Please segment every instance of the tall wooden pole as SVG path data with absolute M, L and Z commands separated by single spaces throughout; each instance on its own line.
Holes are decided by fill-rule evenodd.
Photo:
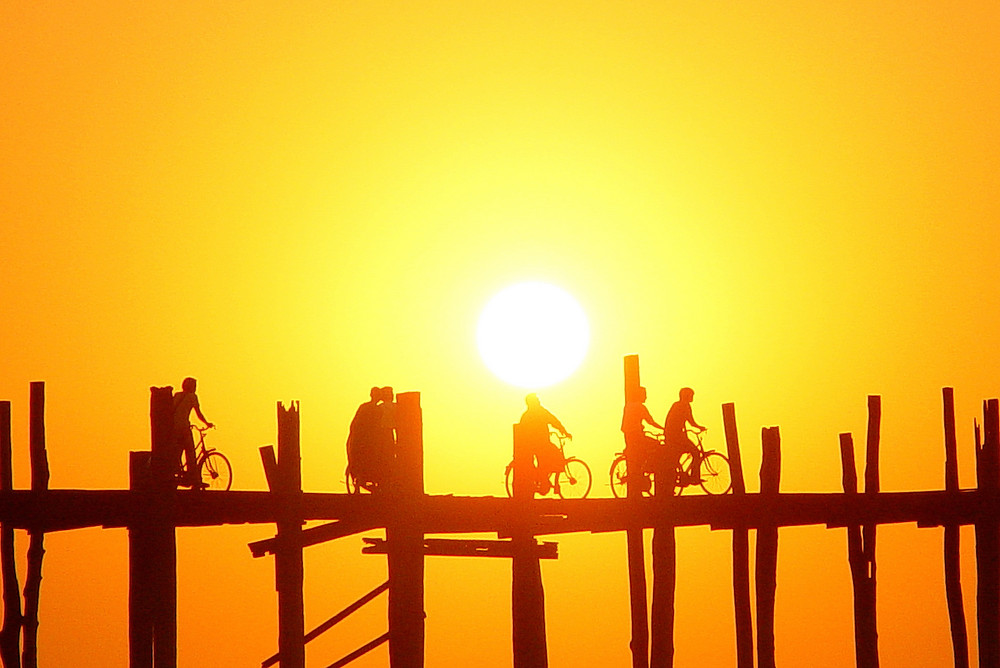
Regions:
M 733 528 L 732 562 L 737 660 L 737 668 L 753 668 L 754 659 L 749 567 L 749 530 L 744 527 Z M 727 403 L 722 406 L 723 419 L 728 456 L 732 473 L 732 494 L 737 497 L 743 497 L 746 492 L 741 460 L 734 403 Z
M 22 668 L 35 668 L 37 664 L 37 632 L 39 624 L 38 616 L 44 551 L 44 532 L 32 528 L 29 532 L 29 543 L 24 591 L 24 614 L 22 628 L 23 647 L 22 656 Z M 45 402 L 45 388 L 43 382 L 32 382 L 30 387 L 29 444 L 30 449 L 31 487 L 34 492 L 48 490 L 49 470 L 46 449 L 44 410 Z
M 994 516 L 981 518 L 976 524 L 977 600 L 977 621 L 979 641 L 979 660 L 981 668 L 1000 668 L 1000 564 L 1000 521 Z M 977 466 L 978 490 L 984 501 L 984 505 L 994 503 L 1000 491 L 1000 410 L 997 398 L 984 402 L 984 432 L 982 445 L 977 444 Z
M 854 625 L 856 664 L 859 668 L 866 668 L 877 665 L 877 648 L 873 643 L 875 619 L 875 599 L 870 594 L 868 562 L 864 551 L 861 525 L 854 524 L 847 527 L 848 539 L 848 558 L 852 579 L 854 602 Z M 851 433 L 843 433 L 839 436 L 842 467 L 842 486 L 845 494 L 856 495 L 858 491 L 858 481 L 855 460 L 853 439 Z
M 130 458 L 130 487 L 139 517 L 129 527 L 129 651 L 131 668 L 176 668 L 177 595 L 174 505 L 176 490 L 173 475 L 177 461 L 172 431 L 173 404 L 172 387 L 151 388 L 150 404 L 151 450 L 147 453 L 131 453 Z
M 540 564 L 532 530 L 531 506 L 534 494 L 534 483 L 530 476 L 532 468 L 530 445 L 521 434 L 521 424 L 513 424 L 514 489 L 512 502 L 516 508 L 516 518 L 511 530 L 512 546 L 512 628 L 513 668 L 546 668 L 548 664 L 545 622 L 544 591 L 541 577 Z
M 630 644 L 633 668 L 649 668 L 649 635 L 643 529 L 638 527 L 626 529 L 631 622 L 631 639 Z M 636 354 L 624 356 L 624 394 L 626 403 L 635 399 L 640 387 L 639 360 Z M 641 498 L 641 489 L 626 480 L 626 497 L 632 500 Z M 626 475 L 630 474 L 638 467 L 633 467 L 633 462 L 626 460 Z
M 944 568 L 946 595 L 953 649 L 955 668 L 968 668 L 970 664 L 966 621 L 962 593 L 960 555 L 961 540 L 959 524 L 946 524 L 944 528 Z M 959 490 L 957 447 L 953 388 L 947 387 L 942 389 L 945 454 L 945 490 L 951 494 L 957 494 Z
M 672 489 L 668 486 L 657 486 L 654 491 L 659 517 L 653 530 L 652 553 L 653 586 L 651 606 L 650 642 L 650 668 L 669 668 L 673 666 L 676 571 L 676 548 L 675 527 L 663 519 L 668 512 L 669 500 Z
M 758 668 L 775 668 L 774 640 L 774 619 L 776 584 L 778 532 L 777 526 L 761 526 L 757 531 L 756 560 L 756 576 L 757 642 Z M 760 473 L 760 497 L 777 497 L 780 483 L 780 435 L 778 427 L 762 428 L 762 459 Z
M 0 528 L 0 578 L 2 578 L 4 613 L 2 627 L 0 627 L 0 655 L 4 668 L 20 668 L 20 635 L 22 615 L 21 610 L 21 602 L 16 569 L 14 528 L 6 521 Z M 13 491 L 12 465 L 11 403 L 3 400 L 0 404 L 0 492 Z
M 385 491 L 393 498 L 394 518 L 386 528 L 388 573 L 389 577 L 388 610 L 390 667 L 395 668 L 422 668 L 424 661 L 424 579 L 423 535 L 421 512 L 424 490 L 423 465 L 422 417 L 419 392 L 400 393 L 396 398 L 395 419 L 397 438 L 396 455 L 390 487 Z
M 279 402 L 277 406 L 278 451 L 277 460 L 277 487 L 274 491 L 278 505 L 277 529 L 278 547 L 275 551 L 275 570 L 278 601 L 278 640 L 281 668 L 305 668 L 305 635 L 303 589 L 303 561 L 301 537 L 302 525 L 302 497 L 300 443 L 300 426 L 298 405 L 295 401 L 287 408 Z

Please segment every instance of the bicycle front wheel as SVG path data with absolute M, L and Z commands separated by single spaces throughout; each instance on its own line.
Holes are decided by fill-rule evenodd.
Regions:
M 720 495 L 728 493 L 732 486 L 731 468 L 727 458 L 719 452 L 709 452 L 702 460 L 700 468 L 701 486 L 708 495 Z
M 583 499 L 588 495 L 592 484 L 592 476 L 588 464 L 576 458 L 570 458 L 565 461 L 563 470 L 556 474 L 556 488 L 559 496 L 564 499 Z
M 207 489 L 223 491 L 227 491 L 231 488 L 232 480 L 232 468 L 227 458 L 221 452 L 213 451 L 208 453 L 202 461 L 200 467 L 201 479 Z
M 619 455 L 613 462 L 610 471 L 610 478 L 612 493 L 615 498 L 625 498 L 627 495 L 627 462 L 624 455 Z

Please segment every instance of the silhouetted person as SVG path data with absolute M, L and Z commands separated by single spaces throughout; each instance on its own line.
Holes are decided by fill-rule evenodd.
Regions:
M 350 473 L 360 487 L 371 489 L 371 483 L 376 481 L 377 457 L 376 453 L 382 415 L 378 406 L 382 393 L 381 388 L 372 387 L 370 391 L 370 400 L 359 406 L 351 423 L 346 446 Z
M 550 412 L 542 406 L 536 394 L 532 393 L 526 396 L 525 401 L 527 408 L 521 417 L 519 422 L 522 427 L 520 431 L 521 437 L 526 439 L 526 445 L 537 461 L 537 478 L 540 494 L 546 494 L 550 487 L 549 476 L 553 473 L 562 469 L 563 463 L 563 458 L 558 446 L 552 443 L 549 436 L 549 426 L 553 427 L 566 437 L 571 438 L 571 436 L 559 420 Z
M 184 453 L 184 465 L 181 469 L 183 473 L 183 484 L 193 486 L 200 483 L 197 469 L 195 465 L 196 459 L 194 440 L 191 429 L 190 414 L 193 409 L 198 418 L 209 428 L 215 426 L 202 415 L 196 391 L 197 383 L 196 379 L 189 377 L 182 380 L 182 390 L 173 394 L 173 436 L 179 451 Z
M 695 421 L 691 406 L 694 395 L 693 389 L 685 387 L 679 391 L 679 400 L 673 404 L 669 410 L 664 423 L 664 440 L 671 463 L 676 467 L 679 463 L 681 455 L 686 452 L 696 458 L 697 446 L 687 435 L 686 430 L 688 423 L 700 431 L 707 430 Z M 681 473 L 681 478 L 678 482 L 682 485 L 697 482 L 697 471 L 692 471 L 688 477 Z
M 645 405 L 647 393 L 645 387 L 639 387 L 633 396 L 631 401 L 627 401 L 624 407 L 621 427 L 626 445 L 625 451 L 628 464 L 635 464 L 640 472 L 649 472 L 653 465 L 653 459 L 658 456 L 659 443 L 656 439 L 646 435 L 644 424 L 648 424 L 658 429 L 664 428 L 654 420 Z M 634 483 L 639 483 L 639 475 L 627 482 Z M 631 477 L 632 471 L 626 473 Z

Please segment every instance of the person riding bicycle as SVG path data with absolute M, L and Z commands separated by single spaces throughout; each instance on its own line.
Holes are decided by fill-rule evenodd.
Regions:
M 536 460 L 536 480 L 541 494 L 547 493 L 551 487 L 549 476 L 563 468 L 563 456 L 558 446 L 551 442 L 549 436 L 549 427 L 552 426 L 567 438 L 573 438 L 559 420 L 549 411 L 543 407 L 535 393 L 529 393 L 525 399 L 527 408 L 520 418 L 521 434 L 526 441 L 526 445 Z
M 651 473 L 659 448 L 659 442 L 645 433 L 644 424 L 648 424 L 658 429 L 664 428 L 654 420 L 645 405 L 647 395 L 646 388 L 640 386 L 634 394 L 626 401 L 623 411 L 621 430 L 624 434 L 626 458 L 636 463 L 638 470 L 644 473 Z M 648 477 L 644 484 L 648 487 L 649 483 Z
M 690 453 L 696 462 L 698 447 L 687 435 L 686 430 L 688 424 L 702 432 L 707 429 L 695 421 L 691 406 L 694 396 L 694 390 L 686 386 L 679 391 L 679 400 L 671 406 L 664 422 L 664 442 L 669 460 L 677 468 L 681 457 L 685 453 Z M 698 471 L 682 472 L 677 484 L 681 486 L 699 483 Z
M 196 464 L 195 444 L 191 429 L 190 414 L 193 409 L 198 418 L 209 428 L 215 426 L 205 418 L 201 411 L 199 402 L 196 392 L 197 383 L 196 379 L 189 377 L 182 380 L 182 390 L 173 394 L 173 435 L 181 473 L 182 484 L 193 487 L 201 484 Z M 183 466 L 179 458 L 182 451 L 184 456 Z

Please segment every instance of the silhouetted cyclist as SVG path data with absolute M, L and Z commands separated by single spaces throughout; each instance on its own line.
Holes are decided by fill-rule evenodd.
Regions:
M 182 484 L 192 486 L 202 484 L 196 465 L 195 445 L 190 422 L 190 414 L 192 409 L 199 419 L 209 428 L 215 426 L 202 415 L 196 391 L 197 383 L 196 379 L 189 377 L 182 380 L 182 390 L 173 394 L 173 435 L 178 451 L 182 451 L 184 456 L 184 466 L 178 459 L 178 464 L 182 473 Z
M 688 424 L 702 432 L 707 429 L 695 421 L 691 406 L 694 395 L 693 389 L 686 387 L 679 390 L 679 400 L 673 404 L 669 410 L 664 423 L 664 443 L 667 449 L 667 454 L 672 465 L 677 467 L 682 454 L 689 453 L 694 457 L 697 452 L 697 445 L 686 435 L 686 429 Z M 678 482 L 681 486 L 698 482 L 698 474 L 696 470 L 687 474 L 681 473 L 681 478 Z
M 634 462 L 642 472 L 650 472 L 653 466 L 654 459 L 659 455 L 659 442 L 645 433 L 644 424 L 648 424 L 658 429 L 664 428 L 654 420 L 645 405 L 647 395 L 645 387 L 639 387 L 631 401 L 627 401 L 624 407 L 621 427 L 626 445 L 625 451 L 627 459 L 630 463 Z
M 537 462 L 537 480 L 540 494 L 546 494 L 551 486 L 549 475 L 563 468 L 563 456 L 558 447 L 549 440 L 549 425 L 570 439 L 571 435 L 554 415 L 542 406 L 536 394 L 530 392 L 525 399 L 527 408 L 520 418 L 521 434 Z

